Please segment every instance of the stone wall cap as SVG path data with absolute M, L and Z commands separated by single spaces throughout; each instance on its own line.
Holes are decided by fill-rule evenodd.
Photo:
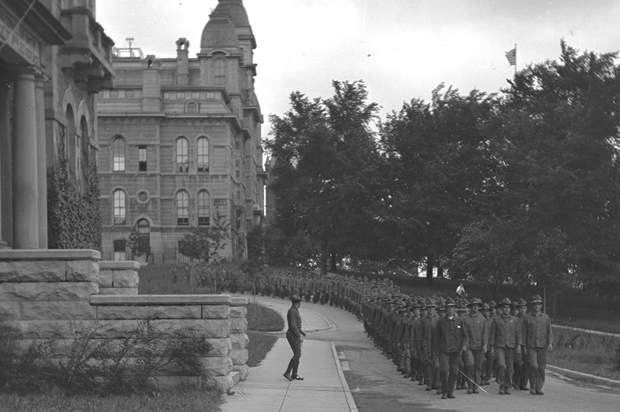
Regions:
M 240 305 L 244 305 L 242 306 L 248 305 L 248 298 L 246 297 L 232 297 L 232 302 L 230 303 L 234 306 Z
M 101 259 L 101 254 L 99 251 L 88 249 L 4 249 L 0 251 L 0 261 L 18 261 L 25 260 L 29 261 L 38 260 L 45 260 L 50 261 L 61 260 L 65 261 L 82 260 L 93 260 L 97 261 Z
M 140 269 L 140 263 L 136 261 L 100 261 L 99 266 L 101 270 L 117 270 L 136 269 L 136 270 Z
M 178 305 L 230 305 L 232 300 L 231 295 L 91 295 L 90 300 L 91 305 L 138 306 L 155 306 Z

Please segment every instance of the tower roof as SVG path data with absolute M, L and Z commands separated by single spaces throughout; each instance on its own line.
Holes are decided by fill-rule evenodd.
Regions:
M 238 49 L 238 38 L 233 24 L 230 19 L 224 16 L 216 16 L 214 12 L 203 30 L 201 38 L 201 53 L 207 53 L 211 52 L 215 49 Z
M 219 13 L 224 13 L 228 15 L 233 24 L 237 28 L 250 27 L 250 25 L 247 13 L 242 3 L 242 0 L 219 0 L 218 4 L 214 10 L 214 14 Z

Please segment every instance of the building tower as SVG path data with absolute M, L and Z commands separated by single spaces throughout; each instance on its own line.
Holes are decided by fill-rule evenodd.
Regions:
M 255 66 L 252 55 L 257 45 L 242 0 L 220 0 L 204 28 L 200 41 L 200 51 L 195 58 L 189 57 L 190 41 L 184 37 L 176 40 L 176 58 L 158 58 L 153 55 L 143 56 L 139 50 L 118 49 L 113 63 L 116 73 L 114 89 L 102 93 L 98 101 L 99 135 L 99 172 L 103 226 L 103 259 L 122 260 L 134 258 L 124 242 L 133 230 L 148 234 L 150 249 L 149 260 L 158 263 L 184 260 L 177 252 L 177 242 L 193 228 L 220 224 L 230 228 L 230 239 L 221 256 L 234 259 L 243 259 L 246 253 L 245 234 L 250 225 L 260 223 L 263 217 L 265 175 L 262 163 L 263 154 L 261 136 L 262 115 L 254 89 Z M 135 260 L 145 260 L 145 255 Z

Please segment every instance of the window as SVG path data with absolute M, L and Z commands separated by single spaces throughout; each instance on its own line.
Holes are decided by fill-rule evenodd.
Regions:
M 187 105 L 187 112 L 192 113 L 197 113 L 198 111 L 198 107 L 196 103 L 194 102 L 189 102 Z
M 138 170 L 142 172 L 148 171 L 147 170 L 147 150 L 146 146 L 140 146 L 138 147 L 139 161 L 139 166 Z
M 134 90 L 127 90 L 126 93 L 126 98 L 134 98 Z
M 113 98 L 117 98 L 119 97 L 119 93 L 118 90 L 114 90 L 110 91 L 110 97 Z
M 123 138 L 115 138 L 112 145 L 113 149 L 113 171 L 125 171 L 125 146 Z
M 214 66 L 214 85 L 217 86 L 225 86 L 226 82 L 226 78 L 225 61 L 221 59 L 215 61 Z
M 198 226 L 206 226 L 210 225 L 210 207 L 209 196 L 206 191 L 201 191 L 198 195 Z
M 189 197 L 188 193 L 184 191 L 180 191 L 177 195 L 176 199 L 177 203 L 177 225 L 189 225 Z
M 118 97 L 121 98 L 125 98 L 125 90 L 119 90 L 118 93 Z
M 209 143 L 207 139 L 203 137 L 198 139 L 197 146 L 197 164 L 198 172 L 209 172 Z
M 176 95 L 177 99 L 185 99 L 185 93 L 183 92 L 177 92 Z
M 124 225 L 126 222 L 126 197 L 124 191 L 120 190 L 116 190 L 113 195 L 113 205 L 114 225 Z
M 200 99 L 200 92 L 192 92 L 191 94 L 191 98 L 194 99 Z
M 116 261 L 125 261 L 126 259 L 126 254 L 125 256 L 126 248 L 126 243 L 125 239 L 118 239 L 113 241 L 114 259 Z
M 75 175 L 76 181 L 80 182 L 81 181 L 82 173 L 82 156 L 81 137 L 76 135 L 75 138 Z M 79 182 L 77 186 L 80 186 Z
M 187 173 L 189 164 L 189 152 L 188 143 L 187 139 L 182 137 L 177 140 L 176 147 L 176 154 L 177 172 Z
M 164 92 L 163 95 L 163 99 L 170 99 L 170 93 L 168 92 Z

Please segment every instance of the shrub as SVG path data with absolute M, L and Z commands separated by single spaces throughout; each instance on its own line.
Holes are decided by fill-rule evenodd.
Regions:
M 75 331 L 74 339 L 66 355 L 61 358 L 56 357 L 56 341 L 41 341 L 32 343 L 23 353 L 19 351 L 16 342 L 16 331 L 6 324 L 1 326 L 0 373 L 0 384 L 3 391 L 11 393 L 41 393 L 53 388 L 58 388 L 67 395 L 88 394 L 98 395 L 154 393 L 159 391 L 155 378 L 159 371 L 172 365 L 187 375 L 202 375 L 204 384 L 210 384 L 208 377 L 204 375 L 199 359 L 205 356 L 213 349 L 204 336 L 189 329 L 156 331 L 146 321 L 119 343 L 106 339 L 98 339 L 100 327 L 99 325 Z

